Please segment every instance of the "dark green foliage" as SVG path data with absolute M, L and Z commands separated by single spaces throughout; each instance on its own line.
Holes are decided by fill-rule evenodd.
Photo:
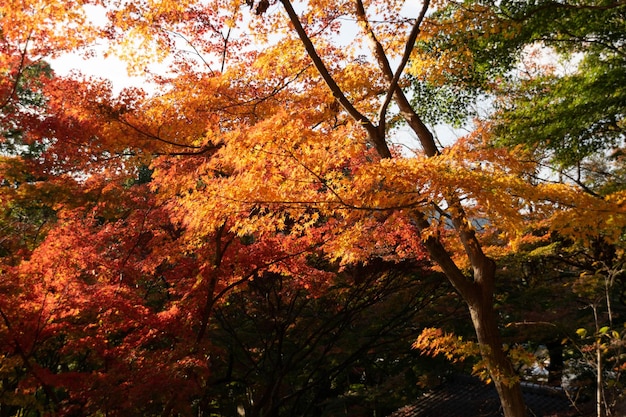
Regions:
M 0 98 L 2 106 L 0 108 L 0 155 L 20 155 L 24 157 L 37 157 L 44 149 L 46 144 L 39 142 L 29 142 L 25 140 L 25 134 L 33 123 L 37 123 L 45 112 L 45 98 L 42 91 L 44 80 L 52 78 L 53 74 L 50 65 L 44 61 L 37 61 L 24 67 L 16 77 L 14 91 L 8 92 L 11 96 Z
M 440 57 L 440 51 L 446 51 L 454 61 L 456 52 L 463 62 L 456 67 L 454 63 L 441 69 L 445 87 L 434 86 L 423 80 L 412 79 L 415 103 L 429 123 L 447 123 L 458 126 L 474 115 L 473 106 L 481 99 L 495 110 L 497 144 L 504 146 L 520 145 L 538 152 L 538 156 L 555 163 L 558 170 L 575 167 L 592 157 L 623 146 L 626 103 L 626 4 L 614 1 L 553 1 L 453 2 L 431 15 L 435 27 L 446 29 L 427 42 L 417 43 L 416 49 L 436 59 Z M 543 48 L 545 54 L 534 56 L 529 53 L 532 49 Z M 584 181 L 584 175 L 577 175 L 576 180 Z M 471 53 L 471 60 L 463 58 Z
M 542 149 L 547 150 L 553 160 L 563 166 L 573 166 L 588 157 L 605 150 L 620 146 L 624 135 L 624 126 L 623 117 L 626 111 L 626 67 L 615 60 L 592 55 L 587 55 L 574 74 L 564 76 L 552 75 L 521 81 L 512 86 L 509 92 L 510 96 L 504 99 L 498 115 L 496 132 L 500 143 L 508 146 L 521 144 L 534 149 Z
M 496 131 L 499 136 L 499 143 L 508 146 L 521 144 L 531 149 L 537 149 L 561 168 L 576 166 L 591 156 L 622 146 L 624 137 L 624 116 L 626 108 L 626 47 L 626 4 L 609 1 L 578 1 L 565 3 L 547 2 L 504 2 L 499 6 L 502 13 L 509 18 L 523 24 L 519 39 L 527 46 L 545 45 L 561 55 L 565 61 L 565 68 L 546 70 L 540 67 L 546 63 L 537 58 L 533 64 L 539 69 L 538 73 L 521 73 L 496 92 L 501 98 Z
M 501 267 L 496 294 L 497 306 L 505 325 L 503 335 L 508 342 L 523 344 L 530 351 L 539 352 L 538 363 L 546 367 L 544 373 L 529 372 L 529 378 L 553 385 L 563 385 L 567 388 L 579 407 L 591 406 L 595 397 L 597 360 L 595 348 L 597 339 L 604 343 L 602 354 L 604 404 L 609 410 L 623 400 L 624 337 L 623 331 L 626 320 L 626 276 L 624 272 L 623 250 L 619 244 L 612 244 L 601 238 L 596 239 L 587 245 L 553 234 L 547 240 L 522 246 L 518 252 L 500 260 Z M 603 337 L 596 339 L 601 328 L 606 329 Z
M 474 106 L 480 95 L 478 91 L 459 88 L 451 84 L 439 86 L 424 82 L 415 79 L 412 82 L 412 90 L 413 94 L 412 101 L 413 106 L 423 118 L 424 122 L 432 125 L 447 124 L 457 128 L 461 127 L 466 122 L 468 118 L 476 116 L 476 112 Z

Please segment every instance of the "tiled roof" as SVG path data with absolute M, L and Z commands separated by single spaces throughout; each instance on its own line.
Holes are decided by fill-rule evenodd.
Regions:
M 393 413 L 388 417 L 499 417 L 503 415 L 500 406 L 498 395 L 493 385 L 487 385 L 475 378 L 467 376 L 454 376 L 437 388 L 419 398 L 415 404 L 407 406 Z M 530 410 L 530 415 L 538 417 L 569 416 L 571 410 L 569 401 L 561 389 L 531 384 L 525 384 L 522 388 L 526 403 Z

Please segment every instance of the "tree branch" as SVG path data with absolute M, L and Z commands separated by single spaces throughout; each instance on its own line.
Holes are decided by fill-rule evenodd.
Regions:
M 420 31 L 420 27 L 430 3 L 430 0 L 425 0 L 419 15 L 414 25 L 413 26 L 406 43 L 402 59 L 397 69 L 391 82 L 384 102 L 379 111 L 379 126 L 384 126 L 386 116 L 386 112 L 394 94 L 398 88 L 398 84 L 405 67 L 408 62 L 418 35 Z
M 381 138 L 379 130 L 368 118 L 357 110 L 345 95 L 330 73 L 328 69 L 317 52 L 310 38 L 303 27 L 298 16 L 293 7 L 290 0 L 281 0 L 285 10 L 308 54 L 320 74 L 336 99 L 354 120 L 360 123 L 368 133 L 369 140 L 383 158 L 391 157 L 391 154 L 386 144 L 383 135 Z
M 416 134 L 424 151 L 427 156 L 434 156 L 440 153 L 436 144 L 432 133 L 413 109 L 409 101 L 402 90 L 397 87 L 397 80 L 396 86 L 391 89 L 394 80 L 396 76 L 400 77 L 401 71 L 399 67 L 399 74 L 394 74 L 382 45 L 378 40 L 367 20 L 361 0 L 356 0 L 357 18 L 363 27 L 366 35 L 369 39 L 373 54 L 376 59 L 383 74 L 390 83 L 389 95 L 393 95 L 395 102 L 398 106 L 402 116 Z M 426 0 L 409 38 L 405 46 L 405 52 L 403 58 L 407 60 L 413 47 L 416 37 L 419 32 L 419 27 L 425 15 L 430 1 Z
M 10 90 L 5 99 L 0 104 L 0 110 L 2 110 L 10 104 L 14 97 L 16 93 L 25 68 L 28 45 L 30 40 L 30 33 L 26 40 L 24 47 L 20 53 L 20 59 L 16 74 Z

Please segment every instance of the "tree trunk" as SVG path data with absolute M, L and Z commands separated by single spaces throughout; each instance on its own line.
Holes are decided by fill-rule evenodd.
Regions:
M 549 375 L 548 376 L 548 385 L 557 386 L 561 386 L 562 384 L 563 366 L 564 368 L 563 355 L 563 347 L 560 340 L 559 339 L 548 342 L 546 345 L 549 353 L 550 362 L 548 368 Z
M 438 239 L 430 238 L 423 241 L 431 257 L 442 269 L 448 279 L 467 304 L 480 348 L 482 358 L 486 361 L 490 375 L 493 381 L 499 396 L 503 412 L 505 417 L 527 417 L 527 412 L 519 382 L 509 359 L 504 351 L 497 321 L 497 315 L 493 306 L 496 267 L 495 263 L 484 254 L 473 237 L 471 231 L 459 226 L 459 231 L 466 243 L 466 250 L 474 268 L 474 276 L 472 281 L 459 269 Z M 425 219 L 418 218 L 417 223 L 422 225 Z
M 499 330 L 495 319 L 496 315 L 493 306 L 492 300 L 480 298 L 474 302 L 468 302 L 471 317 L 481 349 L 482 356 L 487 361 L 487 365 L 500 399 L 501 404 L 505 417 L 526 417 L 527 413 L 522 394 L 521 387 L 517 379 L 511 363 L 503 350 Z
M 481 349 L 483 358 L 486 360 L 500 398 L 505 417 L 526 417 L 527 415 L 519 382 L 514 377 L 513 367 L 503 351 L 495 312 L 493 308 L 493 295 L 495 279 L 495 263 L 485 255 L 459 199 L 453 194 L 448 202 L 453 209 L 452 221 L 474 271 L 473 280 L 466 276 L 458 267 L 440 240 L 432 236 L 423 240 L 424 245 L 432 258 L 441 268 L 449 280 L 468 305 Z M 362 0 L 355 0 L 357 18 L 372 46 L 372 53 L 389 85 L 386 98 L 380 109 L 378 124 L 374 123 L 355 108 L 333 77 L 317 52 L 290 0 L 280 0 L 292 24 L 314 65 L 336 99 L 346 112 L 366 130 L 370 141 L 382 159 L 393 157 L 386 142 L 386 109 L 392 97 L 402 116 L 417 136 L 427 157 L 439 156 L 439 151 L 433 135 L 415 111 L 403 91 L 399 88 L 397 82 L 408 60 L 422 21 L 429 7 L 429 0 L 425 1 L 408 39 L 402 61 L 395 74 L 392 69 L 383 46 L 378 40 L 367 18 Z M 424 212 L 415 211 L 414 218 L 420 230 L 426 230 L 431 226 Z
M 597 417 L 603 417 L 603 387 L 602 364 L 602 353 L 600 343 L 598 339 L 596 350 L 596 364 L 597 368 L 596 381 L 597 386 L 596 389 L 596 409 Z

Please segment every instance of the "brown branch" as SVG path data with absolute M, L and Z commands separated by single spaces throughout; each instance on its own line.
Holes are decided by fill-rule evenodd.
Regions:
M 324 205 L 334 207 L 338 209 L 346 209 L 362 211 L 379 212 L 383 212 L 395 210 L 416 209 L 414 208 L 428 204 L 426 201 L 417 201 L 404 204 L 385 207 L 361 205 L 357 206 L 343 201 L 330 201 L 308 200 L 249 200 L 251 199 L 242 200 L 234 198 L 217 195 L 218 198 L 237 203 L 245 203 L 253 205 L 280 205 L 284 207 L 307 207 Z
M 398 88 L 398 84 L 401 76 L 408 62 L 418 35 L 420 31 L 420 27 L 430 3 L 430 0 L 425 0 L 419 15 L 410 32 L 401 61 L 390 84 L 385 100 L 379 111 L 379 125 L 384 127 L 385 123 L 386 112 L 394 94 Z
M 211 271 L 209 281 L 209 285 L 205 302 L 202 310 L 200 328 L 197 335 L 195 345 L 198 346 L 206 333 L 213 308 L 218 298 L 214 295 L 217 287 L 217 283 L 219 278 L 219 269 L 226 252 L 233 240 L 232 238 L 223 244 L 222 243 L 222 238 L 226 231 L 226 220 L 224 223 L 217 229 L 215 237 L 215 255 L 211 267 Z
M 355 120 L 360 122 L 368 132 L 370 140 L 382 158 L 390 158 L 391 154 L 385 140 L 385 133 L 355 109 L 345 96 L 328 71 L 303 27 L 289 0 L 281 0 L 293 25 L 318 71 L 325 81 L 335 97 Z M 476 300 L 478 288 L 473 283 L 457 266 L 441 241 L 434 236 L 424 237 L 423 242 L 432 257 L 441 267 L 455 287 L 465 299 Z M 433 135 L 415 112 L 401 89 L 396 87 L 390 91 L 402 115 L 417 135 L 427 156 L 435 156 L 439 154 Z M 462 216 L 453 223 L 458 228 L 460 237 L 465 247 L 471 262 L 475 267 L 475 278 L 487 276 L 493 265 L 482 251 L 475 235 L 463 220 Z M 357 14 L 361 23 L 364 27 L 372 45 L 374 54 L 384 75 L 392 85 L 396 75 L 390 65 L 383 48 L 367 22 L 361 1 L 357 0 Z M 422 9 L 405 47 L 404 59 L 409 56 L 416 36 L 427 9 L 427 6 Z M 430 223 L 423 212 L 414 210 L 414 219 L 421 232 L 430 228 Z M 375 211 L 397 209 L 398 207 L 385 208 L 347 205 L 343 202 L 344 207 L 354 209 Z M 301 202 L 289 202 L 289 204 L 310 204 L 310 202 Z M 415 208 L 420 204 L 412 204 L 405 208 Z
M 231 30 L 230 26 L 225 36 L 221 37 L 223 38 L 223 47 L 221 57 L 221 61 L 220 72 L 222 72 L 223 73 L 225 68 L 227 55 L 228 44 L 230 39 L 231 32 L 232 28 Z
M 301 22 L 290 1 L 291 0 L 280 0 L 287 14 L 310 58 L 313 62 L 320 75 L 324 80 L 335 98 L 354 120 L 361 124 L 368 133 L 369 141 L 377 150 L 382 157 L 387 158 L 391 156 L 388 148 L 378 129 L 366 116 L 359 112 L 345 95 L 330 73 L 328 69 L 317 52 L 310 38 L 303 27 Z
M 127 120 L 121 117 L 117 116 L 113 116 L 113 119 L 121 124 L 130 128 L 141 135 L 149 139 L 155 140 L 169 145 L 177 147 L 195 149 L 202 150 L 205 146 L 200 146 L 194 145 L 184 144 L 176 142 L 163 138 L 157 134 L 150 133 L 133 124 Z
M 10 104 L 17 92 L 18 87 L 23 75 L 23 71 L 25 67 L 27 52 L 28 45 L 30 40 L 30 33 L 26 40 L 25 44 L 23 48 L 20 52 L 20 61 L 17 70 L 17 72 L 10 91 L 6 97 L 6 98 L 0 105 L 0 110 L 2 110 Z
M 160 29 L 171 35 L 176 36 L 182 39 L 188 46 L 192 48 L 193 52 L 202 62 L 207 68 L 211 76 L 215 76 L 216 75 L 210 65 L 205 59 L 201 53 L 189 39 L 181 33 L 163 28 Z
M 474 231 L 470 225 L 458 196 L 451 194 L 447 199 L 452 210 L 450 218 L 459 238 L 474 269 L 474 283 L 480 283 L 480 290 L 488 294 L 493 290 L 493 271 L 496 265 L 484 253 Z M 440 240 L 434 237 L 429 237 L 423 242 L 431 255 L 442 268 L 453 284 L 464 298 L 475 300 L 477 287 L 470 285 L 471 281 L 459 270 Z M 416 134 L 427 156 L 432 157 L 439 155 L 439 151 L 431 131 L 423 122 L 411 105 L 403 91 L 396 86 L 393 91 L 389 90 L 398 106 L 403 117 Z M 384 75 L 391 83 L 400 75 L 392 71 L 389 61 L 382 45 L 378 40 L 367 20 L 364 8 L 361 0 L 355 0 L 357 5 L 357 16 L 370 42 L 373 54 L 376 58 L 380 68 Z M 430 3 L 426 1 L 407 41 L 403 58 L 407 60 L 412 49 L 422 21 Z M 415 214 L 420 229 L 426 229 L 431 225 L 422 212 Z
M 413 109 L 409 101 L 403 91 L 396 86 L 393 91 L 389 90 L 393 96 L 402 116 L 416 134 L 424 151 L 427 156 L 434 156 L 440 154 L 432 133 Z M 382 44 L 379 42 L 367 20 L 361 0 L 356 0 L 357 4 L 357 16 L 359 20 L 364 27 L 365 33 L 370 42 L 373 54 L 376 59 L 383 74 L 391 84 L 396 76 L 390 65 Z M 410 35 L 416 36 L 419 32 L 419 26 L 426 12 L 429 2 L 427 1 L 422 9 Z M 405 46 L 405 55 L 410 55 L 415 40 L 411 41 L 411 36 Z

